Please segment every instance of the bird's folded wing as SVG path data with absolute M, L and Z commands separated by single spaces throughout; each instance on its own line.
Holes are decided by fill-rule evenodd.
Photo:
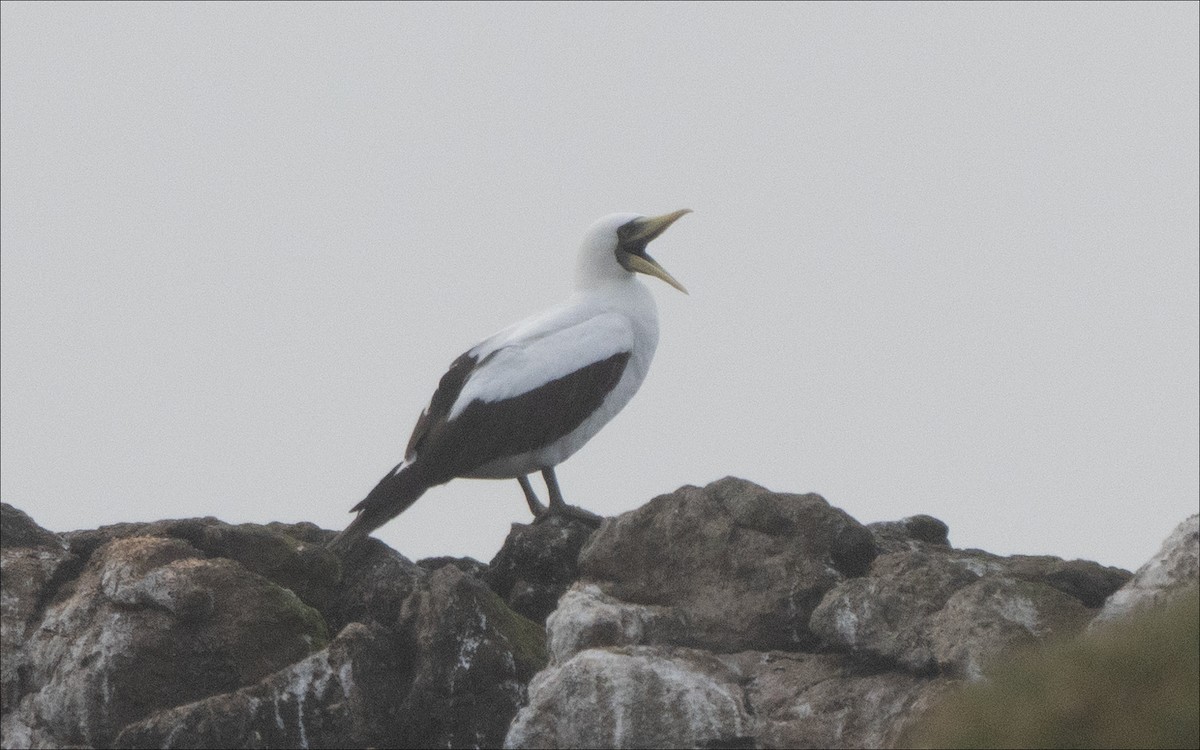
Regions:
M 497 348 L 490 339 L 458 358 L 441 381 L 428 409 L 423 413 L 409 441 L 405 461 L 393 474 L 413 461 L 433 484 L 467 474 L 493 461 L 541 448 L 569 433 L 595 411 L 620 380 L 631 355 L 633 339 L 632 326 L 625 317 L 614 313 L 600 313 L 556 330 L 543 329 L 520 336 L 510 336 Z
M 545 332 L 525 340 L 513 340 L 483 356 L 466 379 L 447 416 L 451 421 L 474 401 L 490 403 L 513 398 L 593 364 L 632 350 L 634 337 L 632 326 L 626 316 L 606 311 L 554 332 Z

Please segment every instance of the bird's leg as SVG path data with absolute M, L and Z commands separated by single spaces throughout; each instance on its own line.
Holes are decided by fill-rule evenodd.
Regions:
M 552 467 L 541 470 L 549 495 L 549 507 L 544 514 L 538 516 L 534 522 L 538 522 L 552 515 L 556 515 L 580 521 L 594 527 L 599 526 L 603 519 L 597 515 L 579 507 L 568 505 L 564 500 Z
M 524 494 L 528 505 L 535 518 L 542 516 L 547 512 L 546 506 L 542 504 L 535 493 L 527 476 L 523 475 L 517 478 Z
M 550 508 L 557 512 L 561 512 L 563 508 L 568 507 L 563 498 L 553 468 L 551 467 L 542 470 L 542 475 L 548 491 Z

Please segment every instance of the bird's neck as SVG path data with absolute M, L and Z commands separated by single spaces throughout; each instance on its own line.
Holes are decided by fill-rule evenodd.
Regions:
M 618 300 L 632 296 L 640 296 L 648 292 L 645 286 L 633 273 L 625 272 L 622 268 L 620 276 L 612 275 L 602 278 L 594 276 L 577 276 L 574 286 L 574 292 L 576 296 L 587 296 L 606 297 Z
M 577 285 L 572 298 L 572 303 L 583 305 L 590 308 L 620 311 L 636 319 L 656 320 L 657 308 L 652 291 L 631 273 L 628 278 L 618 279 L 611 279 L 607 282 L 595 283 L 584 286 Z

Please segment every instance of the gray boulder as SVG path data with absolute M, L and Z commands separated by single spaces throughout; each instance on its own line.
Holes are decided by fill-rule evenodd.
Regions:
M 941 673 L 977 680 L 982 679 L 984 666 L 1019 647 L 1079 633 L 1094 614 L 1079 601 L 1043 583 L 1020 580 L 1003 576 L 987 576 L 957 590 L 939 611 L 928 620 L 929 632 L 928 637 L 933 659 Z
M 1110 621 L 1124 618 L 1135 612 L 1162 605 L 1191 590 L 1200 582 L 1200 515 L 1192 515 L 1173 530 L 1156 555 L 1139 568 L 1131 580 L 1110 596 L 1093 622 L 1091 627 L 1099 627 Z
M 395 694 L 393 709 L 399 718 L 396 731 L 383 745 L 426 747 L 499 747 L 518 708 L 526 702 L 526 685 L 546 663 L 545 636 L 542 627 L 511 611 L 499 597 L 479 581 L 448 565 L 427 577 L 406 604 L 400 642 L 414 657 L 405 661 L 412 673 Z
M 898 665 L 915 673 L 931 673 L 936 665 L 929 634 L 931 618 L 942 609 L 956 591 L 977 580 L 978 574 L 943 555 L 914 551 L 888 553 L 877 558 L 869 576 L 846 581 L 828 593 L 813 613 L 811 627 L 827 643 L 837 648 Z
M 726 652 L 745 650 L 798 649 L 815 647 L 818 640 L 809 628 L 809 618 L 825 593 L 848 578 L 865 574 L 877 552 L 874 538 L 865 527 L 817 495 L 776 494 L 745 480 L 727 477 L 702 488 L 687 486 L 616 518 L 607 518 L 580 553 L 580 577 L 596 584 L 607 594 L 628 603 L 678 608 L 690 619 L 685 645 Z
M 78 558 L 68 551 L 64 542 L 57 535 L 38 526 L 26 514 L 7 504 L 0 504 L 0 715 L 9 715 L 16 707 L 21 691 L 21 675 L 29 669 L 24 643 L 38 625 L 39 608 L 62 579 L 80 564 Z
M 957 550 L 937 544 L 920 544 L 912 548 L 878 556 L 867 576 L 844 581 L 828 593 L 814 612 L 810 626 L 831 647 L 919 674 L 941 673 L 955 677 L 980 678 L 984 664 L 1011 648 L 1081 631 L 1093 615 L 1087 604 L 1094 606 L 1129 577 L 1127 572 L 1084 561 L 1067 562 L 1058 558 L 1022 556 L 1004 558 L 977 550 Z
M 564 663 L 540 672 L 529 686 L 529 705 L 518 713 L 504 742 L 507 748 L 650 748 L 753 747 L 750 737 L 752 723 L 736 673 L 714 655 L 703 651 L 665 647 L 626 647 L 582 650 Z
M 754 717 L 753 735 L 758 748 L 869 748 L 892 747 L 911 722 L 958 683 L 946 678 L 924 678 L 897 671 L 881 671 L 841 654 L 767 653 L 748 652 L 725 659 L 737 664 L 748 707 Z
M 866 526 L 875 537 L 880 552 L 893 552 L 919 549 L 926 544 L 944 547 L 949 547 L 948 526 L 940 520 L 929 515 L 922 514 L 904 518 L 898 521 L 875 522 Z
M 552 664 L 563 664 L 579 651 L 596 647 L 679 643 L 688 640 L 689 623 L 686 614 L 679 608 L 632 604 L 623 602 L 605 594 L 595 584 L 577 583 L 560 599 L 558 607 L 547 620 L 546 627 L 551 660 Z
M 559 598 L 578 577 L 578 559 L 582 548 L 594 532 L 594 528 L 583 522 L 559 516 L 552 516 L 538 523 L 513 525 L 502 547 L 482 575 L 483 580 L 515 611 L 541 625 L 557 605 Z
M 171 520 L 54 535 L 5 505 L 0 560 L 3 566 L 3 746 L 8 747 L 115 746 L 141 747 L 418 746 L 461 747 L 888 747 L 931 705 L 1017 648 L 1079 633 L 1103 603 L 1146 607 L 1197 580 L 1197 520 L 1192 518 L 1126 588 L 1130 573 L 1084 561 L 953 549 L 945 523 L 926 515 L 863 526 L 816 495 L 776 493 L 731 477 L 702 488 L 684 487 L 591 530 L 555 519 L 514 529 L 490 566 L 468 559 L 432 558 L 415 564 L 374 539 L 340 559 L 323 548 L 334 533 L 309 524 L 229 525 L 214 519 Z
M 525 696 L 525 684 L 546 662 L 543 629 L 512 612 L 484 583 L 449 564 L 427 572 L 373 539 L 345 559 L 334 558 L 322 545 L 334 534 L 309 524 L 231 525 L 210 518 L 119 525 L 58 535 L 40 529 L 22 513 L 4 505 L 3 548 L 4 700 L 3 747 L 497 746 Z M 331 624 L 342 631 L 331 643 L 327 637 Z
M 30 744 L 108 746 L 123 726 L 155 710 L 185 703 L 248 684 L 323 647 L 328 639 L 323 618 L 294 594 L 226 559 L 206 559 L 183 540 L 133 536 L 106 543 L 94 553 L 80 576 L 62 587 L 23 646 L 27 669 L 20 702 L 10 719 L 17 725 L 28 727 Z
M 243 689 L 162 711 L 125 727 L 115 740 L 118 746 L 147 748 L 258 747 L 474 747 L 499 745 L 515 712 L 525 702 L 525 684 L 546 661 L 541 628 L 509 611 L 492 591 L 451 564 L 418 581 L 413 596 L 407 601 L 399 630 L 377 624 L 349 624 L 328 647 Z
M 250 686 L 158 712 L 124 727 L 114 740 L 116 747 L 137 748 L 366 747 L 395 736 L 390 703 L 391 692 L 404 672 L 403 652 L 395 648 L 390 636 L 381 626 L 356 623 L 347 626 L 327 647 Z
M 551 665 L 530 684 L 530 702 L 517 716 L 505 741 L 508 747 L 603 746 L 888 747 L 918 716 L 966 678 L 979 679 L 986 664 L 1018 647 L 1081 631 L 1102 599 L 1128 579 L 1129 573 L 1091 563 L 1043 556 L 1002 557 L 977 550 L 952 549 L 945 524 L 927 515 L 861 527 L 816 496 L 780 495 L 741 480 L 725 479 L 703 488 L 686 487 L 603 524 L 580 554 L 580 577 L 546 621 Z M 821 597 L 819 605 L 802 606 L 798 591 Z M 689 692 L 696 698 L 690 709 L 679 695 Z

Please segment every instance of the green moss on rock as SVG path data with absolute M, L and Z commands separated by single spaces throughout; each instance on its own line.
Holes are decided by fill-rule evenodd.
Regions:
M 295 593 L 272 582 L 268 582 L 262 603 L 264 611 L 272 613 L 281 621 L 297 624 L 300 635 L 310 641 L 310 653 L 321 649 L 328 645 L 330 639 L 326 622 L 319 611 L 303 602 Z
M 545 630 L 539 625 L 515 612 L 497 595 L 488 589 L 482 589 L 485 593 L 482 602 L 489 620 L 505 637 L 511 646 L 521 682 L 526 682 L 549 662 Z

